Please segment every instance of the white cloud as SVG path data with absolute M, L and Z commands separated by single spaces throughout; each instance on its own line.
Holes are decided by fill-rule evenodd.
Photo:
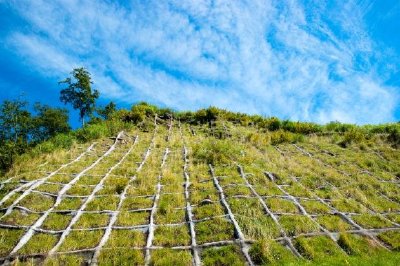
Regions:
M 85 65 L 92 73 L 97 86 L 104 96 L 129 103 L 139 100 L 148 100 L 179 109 L 193 109 L 210 105 L 215 105 L 237 111 L 266 114 L 287 118 L 325 122 L 332 120 L 361 123 L 390 121 L 399 98 L 394 88 L 387 87 L 370 62 L 376 46 L 368 35 L 363 17 L 370 6 L 351 1 L 329 9 L 325 4 L 305 5 L 297 1 L 151 1 L 147 2 L 135 1 L 128 7 L 109 3 L 89 1 L 38 1 L 16 1 L 10 4 L 30 25 L 31 29 L 17 29 L 8 36 L 8 44 L 32 66 L 45 75 L 63 77 L 76 65 Z M 357 59 L 367 63 L 360 68 Z

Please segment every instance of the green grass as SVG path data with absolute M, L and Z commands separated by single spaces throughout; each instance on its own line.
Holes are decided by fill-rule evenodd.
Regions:
M 197 223 L 195 225 L 196 236 L 198 244 L 215 241 L 228 240 L 232 240 L 234 237 L 234 226 L 225 219 L 221 218 L 216 218 L 211 220 Z
M 116 225 L 121 226 L 131 226 L 147 224 L 150 216 L 150 213 L 146 211 L 135 212 L 131 212 L 123 211 L 119 213 L 117 220 Z
M 51 207 L 52 207 L 55 202 L 54 199 L 48 196 L 42 195 L 35 193 L 31 193 L 22 200 L 19 204 L 20 205 L 25 207 L 31 210 L 40 212 L 41 211 L 45 211 Z
M 365 214 L 358 215 L 354 215 L 352 218 L 355 222 L 365 228 L 375 228 L 392 227 L 393 225 L 389 222 L 386 220 L 384 220 L 382 216 L 378 215 L 374 215 L 365 213 Z
M 86 208 L 86 210 L 93 211 L 108 210 L 112 210 L 110 211 L 116 210 L 119 202 L 119 198 L 114 196 L 106 196 L 104 197 L 100 197 L 96 198 L 89 202 L 89 203 Z
M 166 209 L 162 209 L 160 208 L 156 214 L 155 219 L 155 223 L 158 224 L 165 224 L 178 223 L 185 222 L 186 220 L 186 214 L 185 210 L 181 209 L 172 209 L 168 205 Z
M 61 230 L 65 229 L 68 225 L 72 218 L 72 216 L 67 214 L 65 214 L 51 213 L 45 220 L 42 226 L 43 229 L 52 230 Z
M 77 210 L 82 205 L 83 201 L 81 198 L 64 198 L 56 208 L 56 210 Z
M 37 189 L 39 191 L 46 192 L 50 193 L 57 194 L 59 190 L 60 190 L 62 186 L 57 184 L 44 184 L 40 185 Z
M 300 201 L 300 203 L 309 214 L 321 214 L 328 213 L 330 210 L 327 206 L 322 203 L 318 201 L 314 201 L 302 200 L 304 201 Z
M 303 256 L 309 259 L 313 260 L 317 260 L 321 258 L 334 257 L 338 257 L 347 256 L 331 239 L 325 236 L 317 236 L 309 238 L 301 237 L 297 238 L 295 242 L 295 246 L 300 252 Z
M 97 230 L 93 231 L 71 231 L 71 232 L 65 239 L 65 240 L 61 246 L 60 245 L 59 251 L 70 251 L 89 248 L 94 248 L 99 242 L 104 232 L 103 230 Z
M 40 216 L 39 214 L 33 213 L 29 213 L 22 210 L 16 209 L 14 209 L 10 214 L 4 217 L 0 220 L 0 224 L 1 223 L 12 225 L 15 225 L 28 226 L 33 224 Z
M 295 204 L 292 202 L 288 200 L 279 198 L 270 198 L 266 200 L 267 207 L 268 206 L 272 212 L 283 213 L 299 213 L 299 211 Z
M 116 249 L 111 249 L 103 250 L 100 254 L 98 261 L 99 263 L 97 264 L 106 266 L 111 265 L 135 265 L 139 266 L 140 265 L 144 265 L 144 257 L 143 253 L 139 250 L 133 250 L 125 248 L 114 248 Z
M 323 227 L 329 231 L 336 232 L 343 230 L 348 230 L 352 228 L 352 226 L 351 225 L 347 223 L 338 216 L 330 215 L 323 215 L 316 218 L 317 222 L 323 226 Z
M 293 255 L 291 251 L 280 244 L 274 241 L 266 239 L 261 239 L 251 246 L 249 253 L 254 263 L 261 265 L 285 265 L 293 263 L 294 264 L 299 262 L 299 259 Z
M 163 246 L 167 247 L 180 246 L 190 245 L 190 237 L 189 233 L 188 228 L 187 226 L 157 226 L 155 231 L 154 234 L 154 239 L 153 244 L 157 246 Z
M 109 221 L 109 215 L 107 214 L 87 213 L 83 213 L 79 219 L 75 224 L 73 227 L 74 229 L 77 228 L 90 228 L 103 227 L 107 226 L 107 225 Z
M 240 252 L 239 248 L 236 246 L 229 245 L 231 246 L 218 247 L 212 248 L 207 248 L 202 251 L 201 256 L 202 261 L 204 266 L 210 266 L 214 265 L 223 266 L 239 266 L 244 265 L 244 259 Z
M 187 266 L 191 265 L 192 259 L 191 255 L 189 251 L 183 251 L 167 249 L 164 249 L 160 250 L 153 250 L 151 253 L 151 258 L 150 265 L 157 266 L 165 266 L 170 265 L 183 266 Z
M 350 255 L 363 256 L 369 256 L 380 251 L 382 251 L 382 248 L 374 241 L 370 238 L 365 236 L 353 234 L 346 233 L 342 233 L 339 238 L 338 241 L 339 246 Z
M 224 215 L 224 211 L 222 207 L 219 203 L 214 203 L 216 204 L 207 204 L 193 208 L 193 214 L 196 220 L 197 219 L 202 219 L 207 217 L 211 217 L 220 215 Z
M 318 226 L 309 218 L 305 216 L 297 215 L 284 215 L 279 218 L 279 221 L 283 228 L 289 236 L 293 236 L 298 234 L 305 233 L 315 232 L 319 231 Z
M 119 247 L 123 248 L 132 247 L 138 247 L 145 246 L 145 242 L 146 240 L 145 235 L 143 232 L 131 230 L 113 230 L 108 241 L 105 246 L 109 248 L 115 248 Z
M 52 257 L 47 257 L 43 264 L 47 266 L 70 265 L 81 265 L 85 263 L 85 260 L 83 256 L 82 256 L 71 254 L 68 255 L 60 255 Z
M 400 250 L 400 232 L 398 231 L 387 231 L 389 232 L 385 232 L 378 235 L 378 238 L 382 240 L 384 242 L 389 245 L 395 250 Z
M 46 253 L 51 250 L 52 247 L 57 243 L 58 237 L 54 235 L 46 234 L 42 233 L 38 233 L 34 235 L 33 236 L 30 240 L 18 253 L 21 254 L 31 254 Z
M 279 237 L 280 234 L 277 226 L 274 222 L 271 217 L 265 215 L 254 217 L 243 216 L 237 215 L 236 219 L 244 234 L 246 239 L 254 239 L 252 240 L 261 239 L 267 239 Z
M 150 198 L 142 198 L 136 197 L 138 198 L 126 198 L 122 206 L 122 210 L 133 210 L 147 208 L 151 208 L 153 204 L 153 200 L 150 196 Z
M 9 230 L 0 228 L 0 254 L 1 256 L 5 256 L 9 254 L 9 253 L 14 247 L 17 243 L 19 239 L 25 231 L 21 230 Z

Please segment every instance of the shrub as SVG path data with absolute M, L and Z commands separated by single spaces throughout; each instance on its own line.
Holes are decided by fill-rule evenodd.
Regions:
M 304 140 L 304 136 L 300 134 L 297 134 L 281 130 L 273 132 L 270 133 L 271 137 L 271 144 L 274 145 L 282 143 L 290 143 L 303 142 Z
M 71 147 L 74 142 L 75 139 L 74 138 L 71 134 L 58 134 L 50 140 L 54 145 L 54 146 L 58 148 L 62 148 L 67 149 Z
M 89 125 L 83 128 L 81 128 L 75 131 L 74 134 L 79 141 L 84 142 L 90 141 L 93 140 L 98 139 L 104 136 L 110 135 L 107 127 L 105 123 L 101 123 L 97 124 Z
M 344 136 L 343 141 L 339 143 L 342 147 L 346 147 L 351 144 L 354 143 L 361 143 L 364 139 L 365 141 L 365 136 L 363 132 L 359 129 L 354 127 L 345 133 Z
M 388 137 L 387 136 L 387 141 L 393 145 L 394 147 L 399 148 L 400 146 L 400 128 L 398 127 L 396 128 L 394 127 L 390 129 Z

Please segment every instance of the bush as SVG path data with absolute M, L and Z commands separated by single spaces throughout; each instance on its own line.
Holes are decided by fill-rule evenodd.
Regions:
M 68 134 L 58 134 L 50 140 L 54 145 L 54 146 L 58 148 L 62 148 L 66 149 L 70 148 L 73 144 L 75 140 L 75 139 L 72 135 Z
M 387 141 L 392 144 L 395 148 L 399 148 L 400 146 L 400 128 L 398 127 L 396 128 L 394 127 L 390 129 L 389 134 L 387 138 Z
M 324 126 L 325 131 L 332 132 L 339 132 L 343 133 L 348 131 L 355 127 L 354 125 L 348 124 L 343 124 L 337 121 L 332 121 Z
M 353 143 L 360 143 L 365 140 L 365 135 L 362 131 L 361 129 L 353 127 L 353 128 L 348 131 L 344 134 L 344 138 L 342 142 L 338 143 L 343 147 L 346 147 Z
M 74 134 L 78 141 L 83 142 L 87 142 L 93 140 L 98 139 L 102 137 L 110 135 L 107 127 L 105 123 L 98 123 L 100 124 L 96 124 L 88 125 L 83 128 L 79 129 L 74 132 Z
M 282 130 L 278 130 L 280 131 L 271 132 L 271 144 L 274 145 L 282 143 L 290 143 L 303 142 L 304 140 L 304 136 L 300 134 L 297 134 Z

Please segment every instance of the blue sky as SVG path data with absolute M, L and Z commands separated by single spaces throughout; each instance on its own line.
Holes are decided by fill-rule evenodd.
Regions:
M 52 105 L 60 105 L 58 81 L 66 77 L 74 67 L 84 66 L 91 72 L 97 89 L 101 92 L 101 104 L 113 100 L 123 108 L 142 100 L 180 110 L 194 110 L 212 105 L 231 110 L 297 120 L 324 123 L 335 120 L 361 124 L 400 121 L 400 2 L 396 0 L 358 1 L 271 1 L 243 0 L 199 1 L 195 0 L 157 1 L 123 1 L 119 4 L 114 1 L 27 1 L 23 0 L 13 1 L 0 0 L 0 100 L 19 97 L 22 93 L 29 102 L 39 101 Z M 76 111 L 71 118 L 76 121 Z

